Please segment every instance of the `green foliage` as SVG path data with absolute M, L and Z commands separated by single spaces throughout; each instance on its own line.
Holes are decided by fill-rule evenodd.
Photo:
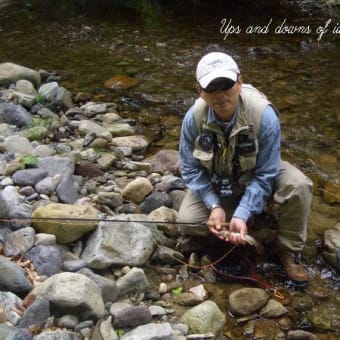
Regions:
M 23 158 L 23 162 L 26 168 L 27 167 L 33 167 L 37 165 L 37 157 L 32 155 L 25 155 Z
M 176 295 L 178 295 L 182 293 L 183 291 L 183 287 L 181 286 L 176 288 L 175 288 L 171 290 L 172 293 Z
M 119 337 L 124 335 L 125 333 L 126 332 L 122 329 L 116 329 L 115 331 L 117 335 L 118 337 L 119 335 Z

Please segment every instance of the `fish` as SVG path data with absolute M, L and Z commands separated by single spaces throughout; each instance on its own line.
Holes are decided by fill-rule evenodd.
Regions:
M 264 252 L 264 248 L 262 244 L 255 239 L 255 238 L 248 234 L 247 233 L 244 237 L 245 240 L 249 245 L 254 246 L 259 254 L 263 254 Z M 240 233 L 236 232 L 232 232 L 228 230 L 224 229 L 217 232 L 216 235 L 228 241 L 228 240 L 231 235 L 236 236 L 237 234 L 240 238 Z

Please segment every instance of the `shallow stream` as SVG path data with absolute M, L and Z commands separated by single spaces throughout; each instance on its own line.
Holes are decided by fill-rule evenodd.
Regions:
M 286 284 L 285 289 L 292 289 L 294 293 L 311 299 L 310 311 L 322 301 L 338 321 L 340 317 L 339 279 L 322 261 L 315 250 L 315 243 L 320 243 L 324 231 L 334 226 L 340 215 L 339 204 L 325 204 L 318 182 L 325 180 L 339 181 L 340 173 L 339 50 L 339 39 L 340 29 L 339 8 L 323 6 L 319 2 L 307 1 L 245 1 L 226 2 L 222 1 L 126 1 L 130 6 L 118 6 L 119 1 L 101 1 L 94 2 L 60 1 L 0 1 L 0 62 L 10 61 L 32 68 L 53 71 L 60 75 L 63 86 L 73 92 L 86 92 L 95 100 L 115 101 L 121 115 L 126 118 L 135 118 L 139 132 L 153 139 L 161 127 L 166 131 L 163 138 L 152 144 L 151 152 L 164 148 L 177 149 L 180 126 L 183 116 L 196 97 L 194 73 L 196 63 L 206 51 L 223 50 L 234 56 L 238 63 L 245 82 L 251 83 L 267 94 L 280 111 L 282 127 L 283 157 L 298 166 L 316 182 L 316 186 L 310 222 L 310 231 L 305 256 L 315 277 L 310 290 L 298 291 Z M 113 90 L 104 87 L 104 82 L 116 75 L 129 76 L 138 80 L 139 84 L 129 89 Z M 309 323 L 304 319 L 306 315 L 302 313 L 297 316 L 296 323 L 309 328 Z M 340 331 L 339 321 L 332 329 L 316 329 L 321 332 Z M 278 272 L 269 278 L 279 283 L 282 275 Z M 326 291 L 325 296 L 315 297 L 318 291 Z M 259 270 L 266 271 L 265 265 Z

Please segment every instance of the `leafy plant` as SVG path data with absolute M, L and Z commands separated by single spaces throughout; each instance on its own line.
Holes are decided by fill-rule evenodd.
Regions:
M 181 286 L 176 288 L 175 288 L 171 290 L 172 293 L 176 295 L 178 295 L 182 293 L 183 291 L 183 287 Z
M 37 165 L 37 157 L 33 155 L 25 155 L 23 158 L 23 162 L 26 168 L 27 167 L 33 167 Z
M 124 335 L 125 333 L 126 332 L 122 329 L 116 329 L 115 331 L 117 335 L 118 337 L 119 335 L 119 337 Z

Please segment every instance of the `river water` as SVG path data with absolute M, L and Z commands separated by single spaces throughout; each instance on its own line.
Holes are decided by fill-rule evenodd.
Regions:
M 101 0 L 96 2 L 58 1 L 6 1 L 0 1 L 0 62 L 10 61 L 36 69 L 44 69 L 58 73 L 61 78 L 62 85 L 74 93 L 83 92 L 89 93 L 94 100 L 115 101 L 122 117 L 136 119 L 139 132 L 152 138 L 161 125 L 166 127 L 165 137 L 151 146 L 153 151 L 163 148 L 177 148 L 180 125 L 184 114 L 196 97 L 194 72 L 196 63 L 206 51 L 223 50 L 234 56 L 238 63 L 245 82 L 251 83 L 264 92 L 279 109 L 282 127 L 282 153 L 284 158 L 297 165 L 316 182 L 323 180 L 339 181 L 340 173 L 339 50 L 339 39 L 340 29 L 339 8 L 323 6 L 314 1 L 239 1 L 235 2 L 194 0 L 179 2 L 145 1 L 127 1 L 131 6 L 119 7 L 118 2 Z M 316 188 L 310 222 L 309 244 L 313 244 L 321 239 L 324 231 L 333 226 L 339 219 L 339 206 L 326 204 Z M 104 88 L 104 82 L 115 74 L 133 77 L 139 81 L 138 86 L 125 90 L 113 90 Z M 312 264 L 316 259 L 315 254 L 309 259 Z M 335 296 L 339 298 L 336 286 Z

